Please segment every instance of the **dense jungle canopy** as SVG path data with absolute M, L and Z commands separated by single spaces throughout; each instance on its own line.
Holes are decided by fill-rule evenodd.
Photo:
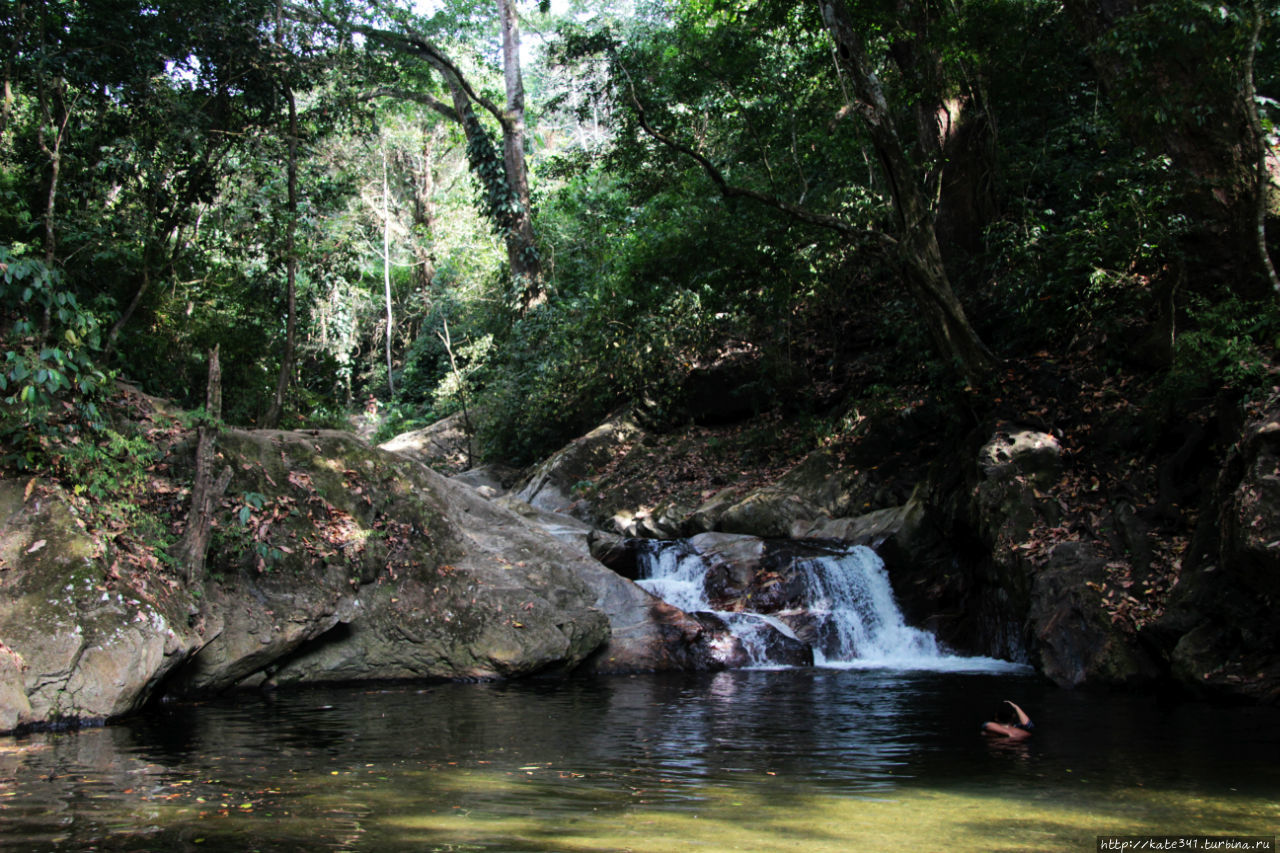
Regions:
M 0 117 L 0 444 L 5 468 L 79 475 L 82 490 L 115 486 L 146 449 L 108 423 L 100 405 L 117 377 L 195 409 L 204 399 L 209 353 L 219 347 L 228 423 L 323 427 L 376 404 L 389 434 L 471 406 L 485 411 L 479 445 L 487 456 L 521 464 L 539 457 L 624 403 L 639 401 L 654 424 L 681 421 L 678 390 L 691 369 L 739 353 L 752 359 L 753 399 L 811 427 L 807 441 L 854 428 L 868 405 L 895 405 L 905 386 L 922 387 L 962 413 L 999 400 L 1018 365 L 1084 352 L 1106 373 L 1140 373 L 1168 418 L 1189 401 L 1222 396 L 1234 405 L 1268 393 L 1278 334 L 1276 119 L 1280 118 L 1280 12 L 1272 2 L 1173 0 L 574 0 L 568 6 L 446 0 L 433 4 L 353 0 L 2 0 L 3 102 Z

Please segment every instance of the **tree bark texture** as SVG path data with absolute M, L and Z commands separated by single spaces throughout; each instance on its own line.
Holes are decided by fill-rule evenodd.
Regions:
M 391 214 L 388 175 L 387 153 L 384 147 L 383 154 L 382 189 L 383 248 L 382 253 L 385 312 L 385 355 L 389 396 L 394 399 L 395 391 L 393 372 L 393 335 L 394 323 L 391 275 Z
M 498 0 L 503 44 L 503 67 L 506 96 L 505 118 L 502 123 L 504 161 L 507 180 L 517 209 L 512 211 L 511 238 L 507 240 L 508 259 L 511 272 L 522 292 L 523 309 L 527 311 L 546 300 L 540 259 L 534 234 L 528 173 L 524 150 L 526 137 L 525 99 L 520 60 L 520 37 L 515 0 Z
M 297 262 L 296 242 L 298 199 L 297 176 L 297 149 L 298 131 L 296 101 L 292 88 L 286 83 L 285 91 L 288 108 L 287 169 L 287 228 L 285 238 L 286 293 L 286 330 L 285 347 L 272 403 L 264 419 L 264 427 L 271 428 L 278 426 L 283 410 L 285 397 L 292 375 L 296 345 L 296 284 Z
M 1175 167 L 1192 221 L 1204 224 L 1187 236 L 1187 250 L 1202 270 L 1227 279 L 1242 298 L 1261 298 L 1270 292 L 1258 258 L 1256 210 L 1259 185 L 1256 179 L 1257 146 L 1248 113 L 1252 106 L 1242 94 L 1240 81 L 1246 56 L 1224 64 L 1220 56 L 1227 29 L 1247 23 L 1205 22 L 1183 37 L 1178 49 L 1158 43 L 1135 60 L 1133 46 L 1156 40 L 1163 32 L 1143 23 L 1161 10 L 1161 0 L 1069 0 L 1064 4 L 1088 52 L 1103 89 L 1116 111 L 1127 135 L 1144 148 L 1167 155 Z M 1234 74 L 1213 70 L 1230 66 Z
M 932 204 L 921 176 L 911 164 L 908 151 L 894 123 L 890 106 L 843 0 L 821 0 L 823 21 L 835 45 L 838 62 L 853 83 L 855 106 L 864 121 L 886 177 L 899 229 L 896 261 L 922 315 L 937 351 L 954 362 L 966 380 L 975 384 L 989 376 L 994 366 L 993 358 L 972 327 L 949 282 L 935 228 Z
M 216 345 L 210 354 L 205 417 L 197 429 L 196 470 L 191 497 L 191 505 L 183 538 L 178 547 L 178 556 L 184 568 L 185 579 L 189 585 L 203 581 L 205 561 L 214 521 L 216 503 L 229 485 L 233 472 L 229 465 L 225 466 L 215 479 L 213 472 L 217 464 L 215 444 L 221 408 L 221 379 L 219 349 Z

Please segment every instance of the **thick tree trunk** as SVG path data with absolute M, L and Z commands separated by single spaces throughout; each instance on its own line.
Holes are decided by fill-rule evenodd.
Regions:
M 520 37 L 514 0 L 498 0 L 503 42 L 503 65 L 506 96 L 506 115 L 503 124 L 503 145 L 505 172 L 517 209 L 512 211 L 511 236 L 507 241 L 508 259 L 511 272 L 523 294 L 523 307 L 526 311 L 546 300 L 540 257 L 537 250 L 532 221 L 531 198 L 524 150 L 526 137 L 525 98 L 520 61 Z
M 0 149 L 4 145 L 10 119 L 14 105 L 14 97 L 12 88 L 13 68 L 13 57 L 18 55 L 20 42 L 25 28 L 25 22 L 26 2 L 18 2 L 14 11 L 14 37 L 5 51 L 3 93 L 0 99 Z
M 435 259 L 428 239 L 435 231 L 437 206 L 435 201 L 436 179 L 435 170 L 437 137 L 433 131 L 424 129 L 422 145 L 418 158 L 409 168 L 414 178 L 413 215 L 414 232 L 420 237 L 412 242 L 415 259 L 415 280 L 419 289 L 425 294 L 430 288 L 435 277 Z
M 1257 50 L 1263 27 L 1263 14 L 1260 0 L 1253 0 L 1251 29 L 1243 73 L 1244 100 L 1249 118 L 1250 127 L 1256 146 L 1256 157 L 1257 183 L 1254 209 L 1255 219 L 1255 237 L 1259 260 L 1268 284 L 1276 295 L 1280 295 L 1280 279 L 1269 253 L 1266 229 L 1270 184 L 1270 175 L 1268 167 L 1269 144 L 1259 115 L 1254 78 L 1254 68 Z
M 1151 12 L 1159 9 L 1160 0 L 1066 0 L 1066 6 L 1089 54 L 1102 87 L 1130 137 L 1145 149 L 1167 155 L 1179 172 L 1179 184 L 1195 227 L 1186 240 L 1192 262 L 1215 277 L 1227 278 L 1242 297 L 1259 298 L 1268 293 L 1256 242 L 1257 148 L 1248 114 L 1252 106 L 1241 93 L 1240 72 L 1245 56 L 1224 63 L 1223 54 L 1232 27 L 1248 27 L 1243 15 L 1238 23 L 1224 19 L 1191 21 L 1183 32 L 1164 27 Z
M 820 0 L 824 23 L 834 42 L 839 63 L 853 83 L 858 110 L 865 123 L 884 170 L 898 222 L 898 262 L 939 354 L 953 361 L 963 377 L 971 383 L 979 383 L 990 375 L 994 365 L 992 356 L 973 329 L 951 287 L 937 239 L 931 201 L 918 170 L 913 168 L 879 81 L 869 61 L 843 0 Z
M 382 253 L 386 328 L 385 341 L 385 353 L 389 396 L 394 399 L 395 391 L 393 376 L 393 357 L 392 353 L 393 331 L 393 305 L 391 279 L 391 220 L 390 197 L 387 170 L 387 154 L 384 147 L 383 154 L 382 193 L 383 249 Z

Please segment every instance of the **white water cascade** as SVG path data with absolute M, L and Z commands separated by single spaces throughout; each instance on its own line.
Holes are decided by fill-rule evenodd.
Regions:
M 908 626 L 896 602 L 883 561 L 870 547 L 854 546 L 826 549 L 826 553 L 795 558 L 787 573 L 803 585 L 803 600 L 798 608 L 772 613 L 716 610 L 708 598 L 706 581 L 711 565 L 684 541 L 656 543 L 639 555 L 640 585 L 671 605 L 690 613 L 709 612 L 725 622 L 750 656 L 753 666 L 778 665 L 771 652 L 770 636 L 777 634 L 812 647 L 814 665 L 837 668 L 878 668 L 946 670 L 992 670 L 1018 666 L 989 658 L 955 656 L 942 648 L 932 633 Z

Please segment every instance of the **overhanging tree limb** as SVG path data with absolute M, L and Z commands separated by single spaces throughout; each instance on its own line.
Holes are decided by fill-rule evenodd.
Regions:
M 639 98 L 629 71 L 623 66 L 622 71 L 627 80 L 629 98 L 636 112 L 637 122 L 645 134 L 670 150 L 694 160 L 704 171 L 725 198 L 741 197 L 778 210 L 801 222 L 834 231 L 846 237 L 872 240 L 887 248 L 897 245 L 897 240 L 884 232 L 859 226 L 838 217 L 813 211 L 771 195 L 729 183 L 718 167 L 708 158 L 699 151 L 672 138 L 653 127 Z
M 410 98 L 461 124 L 468 143 L 468 160 L 485 190 L 484 211 L 506 244 L 510 272 L 520 291 L 521 311 L 527 311 L 545 300 L 545 285 L 532 219 L 532 206 L 525 155 L 524 91 L 520 67 L 518 21 L 512 0 L 497 0 L 502 25 L 503 65 L 506 101 L 504 109 L 478 92 L 448 55 L 430 40 L 415 33 L 388 30 L 368 24 L 346 21 L 340 23 L 294 3 L 287 7 L 289 15 L 296 20 L 346 29 L 386 48 L 418 57 L 439 73 L 453 100 L 452 108 L 431 96 L 416 93 Z M 499 171 L 492 170 L 492 142 L 477 118 L 473 104 L 491 115 L 502 129 L 503 155 Z
M 640 128 L 649 136 L 671 150 L 695 160 L 725 197 L 743 197 L 783 212 L 799 221 L 832 230 L 849 239 L 874 242 L 897 266 L 914 299 L 938 353 L 953 364 L 966 381 L 977 386 L 991 374 L 995 360 L 971 326 L 949 283 L 934 227 L 931 205 L 897 133 L 888 100 L 856 33 L 842 0 L 823 0 L 822 19 L 834 42 L 840 67 L 853 81 L 855 98 L 851 108 L 862 116 L 891 190 L 892 206 L 900 228 L 897 237 L 881 230 L 861 227 L 841 218 L 817 212 L 764 193 L 731 184 L 711 160 L 698 151 L 658 131 L 650 124 L 627 68 L 622 68 Z
M 431 109 L 450 121 L 461 124 L 462 119 L 455 108 L 447 104 L 428 93 L 385 87 L 381 87 L 363 95 L 363 100 L 371 100 L 381 98 L 387 98 L 418 103 Z
M 505 128 L 509 120 L 504 110 L 474 89 L 461 69 L 450 59 L 446 53 L 426 38 L 415 34 L 400 33 L 364 24 L 348 22 L 344 25 L 351 31 L 393 49 L 399 49 L 413 54 L 423 59 L 445 77 L 448 84 L 459 86 L 469 99 L 489 113 Z M 285 9 L 290 18 L 298 21 L 336 27 L 336 22 L 301 6 L 290 4 Z M 419 96 L 413 95 L 412 100 L 419 100 Z

